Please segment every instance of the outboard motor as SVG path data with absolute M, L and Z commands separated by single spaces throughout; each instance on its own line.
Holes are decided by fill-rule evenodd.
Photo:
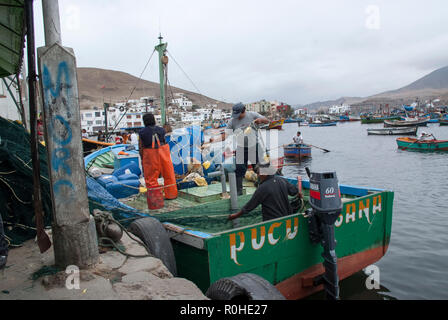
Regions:
M 324 260 L 323 264 L 325 269 L 325 273 L 314 280 L 314 286 L 324 284 L 325 291 L 328 299 L 335 300 L 339 299 L 339 290 L 337 268 L 337 259 L 335 251 L 336 242 L 335 240 L 334 225 L 342 210 L 342 204 L 337 177 L 335 172 L 327 172 L 321 173 L 311 172 L 307 166 L 306 170 L 307 174 L 310 179 L 310 196 L 309 200 L 311 207 L 305 212 L 308 219 L 309 234 L 310 240 L 313 244 L 321 243 L 323 250 L 322 256 Z

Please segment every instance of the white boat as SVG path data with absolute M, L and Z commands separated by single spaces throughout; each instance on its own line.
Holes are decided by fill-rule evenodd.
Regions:
M 418 127 L 416 126 L 412 126 L 410 127 L 397 127 L 381 128 L 367 129 L 368 136 L 369 135 L 416 135 Z

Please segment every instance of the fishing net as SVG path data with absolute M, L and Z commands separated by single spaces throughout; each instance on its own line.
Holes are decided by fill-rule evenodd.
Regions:
M 0 213 L 3 220 L 6 238 L 12 247 L 17 246 L 36 235 L 34 210 L 32 201 L 33 193 L 33 173 L 30 146 L 30 136 L 23 126 L 0 117 Z M 44 214 L 44 223 L 46 227 L 51 224 L 52 216 L 52 212 L 50 192 L 50 186 L 48 177 L 47 156 L 45 148 L 39 143 L 39 151 L 41 174 L 40 180 L 41 184 L 41 191 Z
M 172 223 L 190 230 L 199 231 L 207 233 L 216 233 L 231 229 L 237 226 L 241 226 L 248 225 L 262 221 L 261 208 L 258 208 L 248 214 L 244 215 L 238 219 L 237 225 L 227 220 L 228 215 L 233 212 L 230 207 L 230 199 L 220 200 L 204 203 L 200 203 L 179 197 L 174 200 L 165 200 L 165 204 L 162 209 L 154 210 L 147 210 L 146 194 L 142 193 L 131 198 L 118 200 L 108 193 L 106 189 L 99 184 L 95 179 L 87 176 L 87 185 L 89 201 L 89 205 L 91 212 L 95 209 L 111 212 L 116 220 L 127 227 L 134 220 L 144 217 L 152 217 L 157 219 L 162 222 Z M 238 198 L 240 208 L 250 199 L 251 195 L 242 196 Z

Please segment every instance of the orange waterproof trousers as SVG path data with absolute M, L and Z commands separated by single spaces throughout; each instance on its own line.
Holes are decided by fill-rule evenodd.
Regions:
M 166 144 L 158 148 L 144 148 L 142 154 L 142 163 L 146 186 L 148 191 L 148 195 L 147 200 L 149 209 L 154 209 L 163 207 L 163 191 L 165 195 L 165 199 L 177 199 L 178 193 L 174 171 L 169 146 Z M 159 187 L 158 180 L 161 174 L 164 179 L 164 187 Z

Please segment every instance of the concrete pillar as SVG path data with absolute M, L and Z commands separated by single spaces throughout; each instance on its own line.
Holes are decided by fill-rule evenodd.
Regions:
M 58 0 L 42 0 L 42 6 L 44 25 L 45 42 L 46 46 L 50 46 L 55 43 L 62 44 L 61 37 L 61 32 L 60 21 Z
M 53 209 L 53 240 L 56 265 L 62 267 L 70 265 L 75 265 L 82 269 L 97 263 L 99 255 L 95 225 L 94 220 L 89 211 L 81 134 L 80 110 L 79 106 L 76 61 L 73 49 L 61 46 L 59 15 L 57 0 L 42 0 L 45 29 L 46 46 L 37 49 L 42 97 L 46 146 L 48 154 L 49 173 L 51 186 Z

